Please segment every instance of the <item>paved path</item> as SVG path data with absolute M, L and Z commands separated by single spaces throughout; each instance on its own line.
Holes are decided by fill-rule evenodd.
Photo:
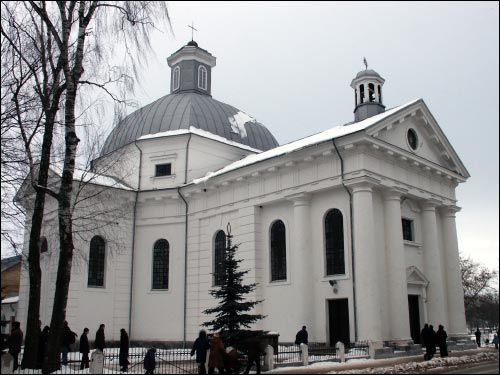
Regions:
M 451 368 L 443 371 L 433 373 L 452 374 L 500 374 L 499 363 L 497 362 L 489 362 L 487 363 L 478 364 L 471 366 L 460 366 Z

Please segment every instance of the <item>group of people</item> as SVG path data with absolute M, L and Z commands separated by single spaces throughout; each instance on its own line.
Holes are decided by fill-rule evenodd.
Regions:
M 500 330 L 497 330 L 497 331 L 494 335 L 492 342 L 495 346 L 495 350 L 496 348 L 498 351 L 499 346 L 499 342 Z M 476 343 L 478 347 L 481 347 L 481 332 L 478 327 L 474 333 L 476 338 Z M 488 339 L 487 340 L 486 338 L 485 343 L 488 344 Z
M 426 348 L 426 352 L 424 356 L 424 360 L 428 360 L 432 359 L 436 352 L 436 346 L 439 346 L 441 358 L 448 356 L 448 352 L 446 338 L 447 340 L 447 334 L 445 330 L 443 325 L 438 325 L 438 332 L 434 331 L 433 325 L 428 325 L 427 322 L 421 332 L 421 339 L 422 345 Z

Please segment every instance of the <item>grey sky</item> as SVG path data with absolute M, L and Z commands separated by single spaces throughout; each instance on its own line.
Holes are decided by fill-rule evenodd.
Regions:
M 346 3 L 288 3 L 168 2 L 175 37 L 167 33 L 155 33 L 152 42 L 156 55 L 145 70 L 136 98 L 142 106 L 169 92 L 170 76 L 166 58 L 191 39 L 191 33 L 187 25 L 194 21 L 196 29 L 195 40 L 217 58 L 217 64 L 212 73 L 212 97 L 243 110 L 265 125 L 282 144 L 352 120 L 354 95 L 349 85 L 355 74 L 364 68 L 362 60 L 365 55 L 369 65 L 385 78 L 384 100 L 388 109 L 420 97 L 423 98 L 471 174 L 469 181 L 458 188 L 457 197 L 462 210 L 457 217 L 460 250 L 491 267 L 498 268 L 499 240 L 498 230 L 499 164 L 498 128 L 499 124 L 499 7 L 497 2 L 401 3 L 392 2 Z

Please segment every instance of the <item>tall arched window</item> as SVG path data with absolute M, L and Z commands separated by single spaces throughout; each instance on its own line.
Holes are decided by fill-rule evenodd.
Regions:
M 226 241 L 226 237 L 224 231 L 220 230 L 216 233 L 214 244 L 214 286 L 218 286 L 222 284 L 224 275 L 224 264 Z
M 169 244 L 167 240 L 163 239 L 160 239 L 155 242 L 153 250 L 153 256 L 152 289 L 168 289 L 169 279 Z
M 198 88 L 205 90 L 207 89 L 207 69 L 203 66 L 199 66 L 198 71 Z
M 325 215 L 325 241 L 326 263 L 326 274 L 329 275 L 345 274 L 344 248 L 343 225 L 343 217 L 341 212 L 337 209 L 332 209 Z
M 369 100 L 370 102 L 374 102 L 375 100 L 375 87 L 373 83 L 369 83 L 368 85 L 369 95 Z
M 105 242 L 103 238 L 99 236 L 95 236 L 90 240 L 90 245 L 88 265 L 88 287 L 104 287 L 105 265 Z
M 174 68 L 172 76 L 172 89 L 173 91 L 179 89 L 180 83 L 180 66 L 179 68 L 178 66 Z
M 48 245 L 46 237 L 42 236 L 40 239 L 40 253 L 44 253 L 48 251 Z
M 360 104 L 364 103 L 365 102 L 364 97 L 365 99 L 365 93 L 364 86 L 363 84 L 359 86 L 360 90 Z
M 271 281 L 286 280 L 287 275 L 286 264 L 286 241 L 285 224 L 280 220 L 278 220 L 272 224 L 270 232 L 270 237 L 271 277 Z

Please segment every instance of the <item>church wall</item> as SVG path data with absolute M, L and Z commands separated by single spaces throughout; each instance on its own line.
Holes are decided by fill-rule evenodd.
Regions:
M 132 143 L 121 148 L 109 154 L 94 160 L 92 164 L 92 172 L 112 176 L 134 188 L 138 188 L 139 178 L 139 155 L 140 153 L 136 146 Z

